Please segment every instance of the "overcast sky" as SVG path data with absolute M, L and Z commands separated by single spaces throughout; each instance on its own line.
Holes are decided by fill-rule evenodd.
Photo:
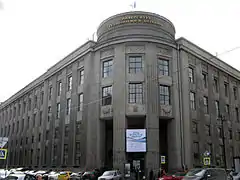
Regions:
M 97 28 L 100 23 L 105 19 L 114 14 L 132 10 L 130 5 L 134 0 L 0 0 L 0 102 L 4 101 L 14 94 L 33 80 L 45 72 L 50 67 L 70 53 L 90 38 Z M 240 13 L 240 0 L 137 0 L 137 6 L 136 10 L 150 11 L 164 16 L 174 23 L 176 30 L 176 37 L 184 37 L 213 54 L 220 53 L 240 46 L 240 25 L 239 21 Z M 219 58 L 240 70 L 240 48 L 229 53 L 219 56 Z

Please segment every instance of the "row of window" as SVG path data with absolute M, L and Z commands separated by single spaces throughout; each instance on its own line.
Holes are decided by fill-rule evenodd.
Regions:
M 40 165 L 40 161 L 41 157 L 40 148 L 38 148 L 37 151 L 32 150 L 34 149 L 26 150 L 28 149 L 17 151 L 18 150 L 10 151 L 10 157 L 9 155 L 10 161 L 10 165 L 19 165 L 17 164 L 26 165 L 32 165 L 33 163 L 37 165 Z M 75 165 L 80 165 L 80 159 L 81 155 L 80 146 L 80 142 L 76 142 L 75 145 Z M 68 164 L 68 144 L 64 144 L 63 152 L 62 154 L 63 164 L 66 165 Z M 56 164 L 57 159 L 58 149 L 59 148 L 57 144 L 54 144 L 53 147 L 53 154 L 52 163 L 55 164 Z M 47 164 L 47 159 L 49 159 L 49 150 L 48 146 L 45 146 L 44 151 L 44 158 L 42 158 L 42 164 Z M 34 155 L 34 151 L 35 153 L 35 158 Z
M 194 71 L 195 70 L 191 67 L 188 68 L 188 72 L 189 82 L 191 83 L 195 83 Z M 213 88 L 215 93 L 219 93 L 219 81 L 218 77 L 214 77 L 213 82 Z M 208 86 L 208 74 L 205 72 L 202 73 L 203 81 L 204 88 L 207 88 Z M 227 98 L 229 95 L 229 84 L 228 82 L 224 82 L 224 93 Z M 238 89 L 235 85 L 233 88 L 233 96 L 236 101 L 238 98 Z
M 193 122 L 192 125 L 192 131 L 194 134 L 198 134 L 199 132 L 198 128 L 198 124 L 197 122 Z M 205 132 L 206 136 L 211 136 L 212 134 L 210 125 L 205 125 Z M 217 128 L 218 136 L 219 138 L 223 138 L 223 132 L 221 127 L 219 127 Z M 233 134 L 232 129 L 229 129 L 228 132 L 228 139 L 231 140 L 233 139 Z M 240 141 L 240 132 L 238 132 L 240 131 L 236 132 L 236 136 L 235 137 L 236 141 Z
M 196 110 L 196 97 L 195 93 L 191 91 L 190 94 L 190 107 L 192 110 Z M 203 109 L 205 114 L 208 114 L 209 112 L 208 97 L 204 96 L 203 99 L 203 101 L 204 109 Z M 220 101 L 216 100 L 215 101 L 216 117 L 220 117 L 221 113 L 220 112 L 219 102 Z M 226 104 L 225 107 L 225 115 L 230 116 L 230 108 L 229 104 Z M 236 106 L 235 108 L 235 117 L 237 122 L 239 122 L 239 110 Z

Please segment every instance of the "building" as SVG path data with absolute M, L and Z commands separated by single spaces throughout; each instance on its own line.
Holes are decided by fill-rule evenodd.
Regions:
M 10 137 L 7 146 L 9 153 L 7 161 L 10 167 L 23 166 L 28 166 L 44 168 L 64 167 L 69 168 L 92 168 L 104 166 L 112 166 L 123 171 L 124 163 L 133 162 L 146 171 L 159 168 L 161 156 L 167 157 L 165 167 L 169 169 L 178 169 L 184 166 L 189 168 L 202 164 L 202 155 L 207 149 L 212 153 L 211 162 L 219 167 L 222 163 L 224 147 L 222 141 L 221 122 L 218 118 L 220 114 L 225 116 L 224 125 L 227 161 L 227 166 L 231 168 L 233 156 L 240 156 L 240 123 L 239 119 L 240 93 L 240 72 L 184 38 L 175 39 L 175 27 L 170 21 L 159 15 L 146 12 L 128 12 L 113 16 L 102 22 L 97 31 L 97 42 L 89 41 L 50 68 L 47 72 L 29 84 L 0 105 L 1 136 Z M 146 130 L 146 153 L 143 146 L 131 151 L 140 151 L 138 152 L 127 152 L 126 131 L 131 129 Z M 144 131 L 138 131 L 133 136 L 144 135 Z

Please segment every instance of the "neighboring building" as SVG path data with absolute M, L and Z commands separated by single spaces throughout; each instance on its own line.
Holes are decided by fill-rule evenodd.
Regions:
M 175 29 L 173 24 L 165 18 L 156 14 L 144 12 L 128 12 L 113 16 L 101 23 L 97 32 L 98 42 L 89 41 L 52 67 L 44 74 L 18 92 L 0 105 L 0 114 L 1 136 L 9 137 L 8 149 L 9 153 L 8 162 L 9 167 L 26 166 L 45 168 L 63 167 L 70 168 L 96 168 L 104 165 L 116 167 L 123 171 L 124 163 L 140 160 L 140 166 L 143 170 L 158 169 L 160 165 L 160 155 L 166 156 L 166 162 L 164 166 L 170 169 L 179 169 L 184 165 L 190 168 L 201 164 L 203 153 L 208 149 L 212 154 L 212 164 L 220 166 L 223 155 L 223 149 L 220 128 L 219 113 L 225 115 L 227 120 L 224 125 L 226 139 L 227 165 L 231 168 L 233 156 L 240 156 L 240 124 L 239 120 L 240 96 L 240 72 L 184 38 L 175 39 Z M 146 129 L 146 152 L 131 153 L 126 151 L 126 129 Z

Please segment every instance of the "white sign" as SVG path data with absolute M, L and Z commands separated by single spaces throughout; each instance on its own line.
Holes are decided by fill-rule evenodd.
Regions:
M 0 148 L 3 148 L 6 144 L 8 142 L 8 138 L 6 137 L 0 137 Z
M 146 152 L 146 129 L 127 129 L 126 132 L 126 152 Z
M 166 162 L 166 157 L 165 156 L 161 156 L 161 164 L 165 164 Z

